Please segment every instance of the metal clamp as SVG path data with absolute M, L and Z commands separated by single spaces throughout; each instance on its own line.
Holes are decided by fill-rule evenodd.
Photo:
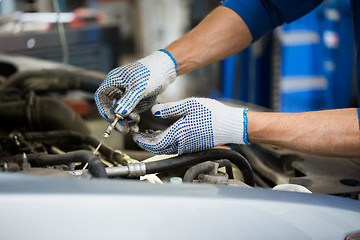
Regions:
M 146 168 L 145 163 L 140 162 L 138 163 L 128 163 L 127 166 L 129 170 L 128 176 L 131 177 L 137 177 L 141 176 L 146 175 Z

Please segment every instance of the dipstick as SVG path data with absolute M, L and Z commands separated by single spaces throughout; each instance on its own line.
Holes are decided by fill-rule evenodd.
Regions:
M 109 138 L 110 135 L 112 131 L 115 127 L 116 125 L 119 121 L 120 120 L 124 119 L 121 115 L 117 114 L 116 113 L 116 117 L 114 121 L 110 124 L 109 125 L 107 129 L 105 130 L 103 138 L 100 142 L 96 148 L 93 153 L 95 155 L 107 138 Z

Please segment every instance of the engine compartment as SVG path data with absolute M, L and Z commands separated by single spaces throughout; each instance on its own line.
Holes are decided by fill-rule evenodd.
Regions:
M 86 105 L 97 117 L 92 95 L 104 78 L 104 74 L 71 67 L 65 68 L 63 66 L 29 58 L 0 55 L 0 116 L 0 171 L 45 176 L 68 178 L 98 178 L 144 180 L 154 183 L 202 183 L 246 187 L 272 188 L 282 184 L 293 184 L 305 187 L 313 193 L 333 195 L 359 200 L 360 188 L 360 159 L 343 159 L 315 156 L 267 145 L 231 145 L 190 154 L 180 155 L 166 155 L 156 156 L 133 147 L 131 140 L 126 140 L 128 148 L 116 149 L 105 144 L 100 147 L 98 156 L 91 153 L 99 143 L 98 139 L 92 135 L 88 123 L 88 117 L 81 116 L 74 106 L 67 104 L 63 97 L 68 95 L 70 91 L 80 91 L 84 93 Z M 164 127 L 170 123 L 157 120 L 145 112 L 141 119 L 143 124 L 152 124 L 156 127 Z

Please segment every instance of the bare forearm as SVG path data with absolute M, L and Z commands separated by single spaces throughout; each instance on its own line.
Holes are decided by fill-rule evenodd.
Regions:
M 251 143 L 268 143 L 307 153 L 330 156 L 347 157 L 360 157 L 360 136 L 358 118 L 356 109 L 340 109 L 336 110 L 330 110 L 313 112 L 299 113 L 274 113 L 248 112 L 248 138 Z
M 177 70 L 179 75 L 187 73 L 209 64 L 220 60 L 235 54 L 250 45 L 252 41 L 252 36 L 248 28 L 239 15 L 232 10 L 228 8 L 220 6 L 207 16 L 199 25 L 179 39 L 165 48 L 167 50 L 171 53 L 178 63 Z

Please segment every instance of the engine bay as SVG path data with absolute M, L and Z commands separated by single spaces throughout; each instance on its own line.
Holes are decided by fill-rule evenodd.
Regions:
M 333 195 L 359 200 L 360 188 L 360 159 L 334 158 L 316 156 L 279 148 L 275 146 L 254 144 L 246 145 L 231 145 L 184 155 L 153 155 L 138 148 L 129 139 L 125 138 L 125 148 L 119 149 L 103 144 L 96 155 L 92 153 L 99 143 L 99 139 L 92 135 L 88 122 L 91 117 L 98 118 L 92 96 L 104 78 L 104 74 L 76 68 L 65 68 L 61 65 L 51 64 L 25 57 L 17 57 L 1 55 L 0 62 L 0 171 L 34 175 L 67 178 L 83 178 L 87 179 L 98 178 L 142 180 L 154 183 L 202 183 L 246 187 L 273 188 L 278 185 L 287 184 L 302 186 L 314 193 Z M 141 118 L 141 123 L 156 128 L 166 127 L 168 122 L 160 121 L 145 112 Z M 70 103 L 64 97 L 73 91 L 82 91 L 84 98 L 76 103 Z M 82 113 L 83 107 L 87 108 L 87 116 Z

